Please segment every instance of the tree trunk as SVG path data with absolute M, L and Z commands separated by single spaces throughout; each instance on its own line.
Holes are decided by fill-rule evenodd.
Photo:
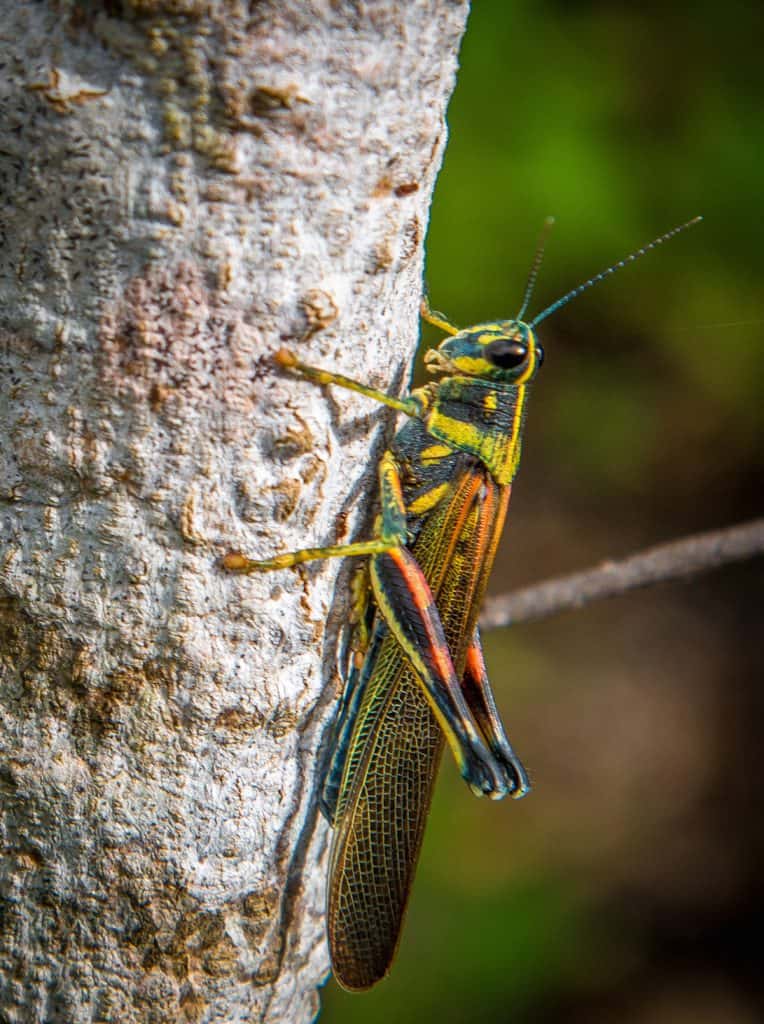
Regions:
M 139 0 L 106 3 L 0 0 L 0 359 L 3 401 L 0 405 L 0 639 L 2 836 L 0 962 L 0 1020 L 10 1022 L 308 1021 L 318 1009 L 316 989 L 329 970 L 324 935 L 324 882 L 328 829 L 316 811 L 321 743 L 336 702 L 336 641 L 346 606 L 347 569 L 338 561 L 257 577 L 232 577 L 220 571 L 219 555 L 237 547 L 252 554 L 348 540 L 368 522 L 375 486 L 374 460 L 392 419 L 364 398 L 323 391 L 274 370 L 270 357 L 286 341 L 301 357 L 386 389 L 402 387 L 415 345 L 427 210 L 445 139 L 444 110 L 453 82 L 466 3 L 440 0 L 350 2 Z

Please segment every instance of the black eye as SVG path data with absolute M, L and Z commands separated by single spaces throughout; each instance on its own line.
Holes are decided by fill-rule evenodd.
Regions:
M 483 351 L 485 358 L 499 368 L 504 369 L 511 369 L 519 366 L 526 360 L 528 353 L 528 348 L 525 343 L 517 340 L 503 339 L 498 339 L 487 344 Z

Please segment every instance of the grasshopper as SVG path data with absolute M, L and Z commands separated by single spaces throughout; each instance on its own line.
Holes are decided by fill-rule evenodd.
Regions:
M 447 333 L 439 347 L 425 354 L 426 368 L 441 378 L 397 399 L 337 373 L 307 366 L 286 348 L 277 353 L 277 364 L 317 384 L 343 387 L 378 401 L 409 418 L 379 461 L 379 510 L 372 539 L 339 546 L 304 549 L 257 561 L 235 552 L 222 559 L 228 571 L 246 573 L 281 570 L 317 559 L 365 555 L 367 562 L 355 596 L 356 648 L 335 726 L 333 751 L 323 788 L 321 808 L 334 829 L 328 890 L 328 937 L 334 975 L 346 990 L 366 990 L 387 974 L 396 953 L 444 741 L 448 744 L 463 777 L 474 794 L 519 799 L 530 791 L 528 776 L 505 733 L 487 675 L 476 621 L 504 523 L 519 458 L 529 387 L 545 357 L 534 328 L 584 290 L 701 219 L 697 217 L 654 240 L 564 295 L 528 322 L 523 321 L 543 255 L 543 237 L 537 249 L 519 313 L 512 319 L 483 323 L 461 330 L 423 302 L 422 317 Z

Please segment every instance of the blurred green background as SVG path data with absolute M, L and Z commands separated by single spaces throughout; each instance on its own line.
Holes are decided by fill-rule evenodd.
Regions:
M 763 222 L 764 106 L 764 6 L 753 2 L 642 4 L 478 0 L 471 14 L 449 117 L 450 140 L 429 229 L 427 278 L 433 302 L 460 325 L 516 313 L 541 222 L 550 212 L 557 218 L 530 312 L 537 312 L 576 284 L 674 225 L 702 212 L 706 221 L 568 305 L 539 329 L 548 356 L 530 405 L 523 462 L 492 587 L 496 593 L 702 529 L 728 525 L 761 513 L 764 364 Z M 764 854 L 761 636 L 761 560 L 486 637 L 487 660 L 508 731 L 532 775 L 534 793 L 522 803 L 473 800 L 445 758 L 399 957 L 391 977 L 364 997 L 345 994 L 331 981 L 322 995 L 326 1023 L 401 1021 L 623 1024 L 749 1024 L 764 1019 L 759 937 L 764 898 Z

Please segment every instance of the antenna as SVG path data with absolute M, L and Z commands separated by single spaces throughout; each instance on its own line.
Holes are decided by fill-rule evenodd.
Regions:
M 554 217 L 548 215 L 543 224 L 536 250 L 529 273 L 522 304 L 520 310 L 514 320 L 520 321 L 525 312 L 533 292 L 534 287 L 543 257 L 545 245 L 551 229 L 555 222 Z
M 703 216 L 696 217 L 660 236 L 648 244 L 628 255 L 624 258 L 572 290 L 546 308 L 533 319 L 529 326 L 534 327 L 553 313 L 586 290 L 631 262 L 670 239 L 679 233 L 701 221 Z M 534 279 L 537 268 L 534 260 L 534 267 L 531 274 Z

